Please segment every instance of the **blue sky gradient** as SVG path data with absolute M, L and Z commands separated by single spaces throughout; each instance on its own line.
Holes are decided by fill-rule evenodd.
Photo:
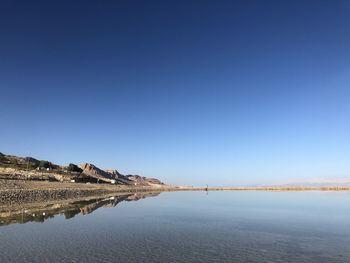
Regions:
M 317 178 L 350 178 L 350 1 L 51 1 L 2 1 L 0 11 L 0 89 L 1 107 L 0 152 L 46 159 L 60 164 L 90 162 L 102 168 L 116 168 L 124 173 L 135 173 L 159 178 L 168 183 L 188 185 L 242 185 L 279 183 Z

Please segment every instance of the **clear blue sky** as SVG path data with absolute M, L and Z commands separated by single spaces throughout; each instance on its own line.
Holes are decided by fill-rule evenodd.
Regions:
M 159 178 L 165 182 L 188 185 L 236 185 L 265 184 L 318 177 L 335 178 L 350 178 L 350 1 L 109 1 L 5 1 L 0 2 L 0 101 L 1 105 L 0 152 L 46 159 L 60 164 L 90 162 L 102 168 L 116 168 L 124 173 L 135 173 Z

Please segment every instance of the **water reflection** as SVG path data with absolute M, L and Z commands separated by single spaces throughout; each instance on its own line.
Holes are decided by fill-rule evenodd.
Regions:
M 111 208 L 124 201 L 137 201 L 144 198 L 158 196 L 161 192 L 154 192 L 150 193 L 140 193 L 126 194 L 114 196 L 107 196 L 96 198 L 88 198 L 72 201 L 59 201 L 48 203 L 30 203 L 18 205 L 0 205 L 0 226 L 4 226 L 12 224 L 22 224 L 30 222 L 42 222 L 57 215 L 64 215 L 65 219 L 70 219 L 78 214 L 87 215 L 102 207 Z

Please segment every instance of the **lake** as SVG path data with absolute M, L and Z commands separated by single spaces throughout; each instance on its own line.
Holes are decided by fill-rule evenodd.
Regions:
M 61 204 L 59 202 L 42 205 L 38 204 L 4 208 L 0 208 L 0 262 L 189 262 L 328 262 L 350 262 L 350 192 L 335 192 L 319 191 L 297 192 L 228 191 L 199 192 L 170 192 L 120 196 L 79 201 Z

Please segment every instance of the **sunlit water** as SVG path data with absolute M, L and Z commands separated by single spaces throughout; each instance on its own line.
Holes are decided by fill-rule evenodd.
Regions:
M 350 262 L 350 192 L 261 192 L 257 191 L 235 192 L 185 192 L 163 193 L 155 197 L 151 197 L 134 202 L 119 201 L 112 204 L 100 203 L 86 210 L 87 203 L 79 208 L 78 204 L 65 215 L 58 211 L 56 216 L 46 214 L 44 223 L 32 222 L 36 215 L 30 220 L 23 219 L 22 224 L 15 223 L 18 218 L 10 224 L 4 219 L 0 228 L 0 262 L 299 262 Z

